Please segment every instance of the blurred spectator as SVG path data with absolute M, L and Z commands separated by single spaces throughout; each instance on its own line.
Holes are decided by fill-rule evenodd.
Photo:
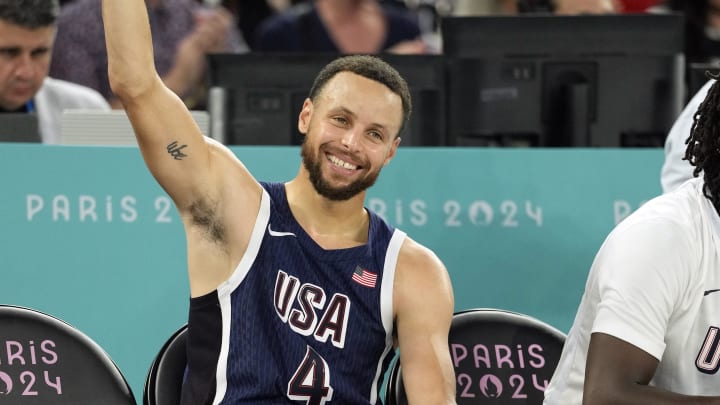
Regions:
M 589 14 L 618 13 L 640 13 L 645 12 L 650 8 L 657 5 L 660 2 L 657 0 L 553 0 L 555 14 Z
M 565 15 L 580 14 L 615 13 L 622 9 L 621 4 L 621 0 L 490 0 L 486 1 L 468 0 L 456 0 L 453 7 L 453 15 L 509 15 L 521 13 L 552 13 Z
M 668 0 L 666 6 L 666 10 L 680 12 L 685 16 L 685 50 L 686 62 L 691 63 L 720 63 L 720 0 Z
M 286 0 L 279 1 L 275 0 L 222 0 L 222 6 L 232 13 L 236 19 L 238 28 L 243 36 L 246 40 L 250 49 L 254 51 L 255 47 L 253 41 L 253 37 L 260 23 L 276 13 L 277 12 L 286 8 L 290 5 Z
M 427 47 L 422 38 L 417 16 L 412 11 L 391 2 L 380 2 L 376 0 L 316 0 L 297 4 L 263 22 L 258 29 L 256 36 L 256 49 L 260 51 L 316 52 L 355 53 L 372 54 L 384 52 L 405 53 L 426 53 Z
M 518 10 L 517 4 L 517 0 L 488 0 L 484 1 L 472 0 L 456 0 L 452 7 L 452 14 L 456 16 L 489 15 L 509 15 L 516 14 Z
M 58 0 L 0 0 L 0 113 L 37 113 L 39 130 L 42 143 L 58 143 L 60 136 L 60 119 L 64 110 L 76 108 L 110 110 L 109 106 L 102 96 L 90 88 L 47 77 L 56 30 L 56 19 L 59 8 Z
M 645 12 L 659 5 L 663 2 L 660 0 L 619 0 L 619 11 L 623 13 L 641 13 Z
M 554 13 L 560 15 L 594 14 L 600 14 L 615 13 L 620 10 L 620 5 L 619 0 L 554 0 Z
M 192 0 L 146 0 L 151 27 L 156 67 L 167 86 L 186 101 L 189 107 L 196 108 L 204 104 L 203 93 L 206 52 L 247 52 L 247 46 L 236 28 L 231 14 L 226 9 L 205 7 Z M 116 108 L 123 108 L 110 90 L 107 68 L 107 58 L 101 14 L 101 0 L 75 0 L 62 9 L 58 22 L 59 32 L 54 49 L 50 72 L 51 76 L 82 84 L 97 90 Z
M 502 15 L 532 12 L 542 12 L 562 14 L 601 13 L 643 13 L 663 2 L 659 0 L 486 0 L 482 1 L 474 0 L 453 0 L 453 14 L 458 16 L 467 15 Z

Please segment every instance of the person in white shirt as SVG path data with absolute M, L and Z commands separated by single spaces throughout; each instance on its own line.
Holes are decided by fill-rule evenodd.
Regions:
M 36 113 L 42 142 L 47 143 L 58 143 L 60 136 L 60 119 L 64 109 L 91 109 L 110 110 L 109 104 L 98 92 L 83 86 L 47 77 L 49 68 L 51 51 L 56 33 L 55 23 L 59 10 L 58 0 L 0 0 L 0 113 Z
M 561 358 L 545 394 L 545 405 L 572 404 L 654 405 L 673 404 L 720 404 L 720 311 L 720 187 L 720 86 L 714 79 L 690 132 L 686 164 L 697 174 L 703 174 L 646 203 L 614 229 L 601 246 L 592 265 L 577 314 L 566 341 Z

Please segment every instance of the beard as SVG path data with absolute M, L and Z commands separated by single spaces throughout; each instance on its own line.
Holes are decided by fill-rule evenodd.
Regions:
M 364 191 L 373 185 L 379 176 L 380 171 L 369 172 L 366 177 L 361 178 L 348 185 L 340 187 L 334 187 L 323 177 L 322 170 L 322 159 L 325 159 L 324 154 L 320 152 L 316 154 L 313 153 L 312 145 L 307 142 L 307 136 L 305 136 L 301 149 L 302 162 L 309 174 L 309 178 L 317 193 L 330 200 L 337 201 L 344 201 L 349 199 Z

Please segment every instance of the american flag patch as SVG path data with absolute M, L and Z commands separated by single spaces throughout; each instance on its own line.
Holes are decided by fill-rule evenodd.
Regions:
M 377 273 L 374 273 L 362 268 L 358 265 L 355 270 L 352 276 L 352 280 L 364 286 L 372 288 L 375 287 L 377 279 Z

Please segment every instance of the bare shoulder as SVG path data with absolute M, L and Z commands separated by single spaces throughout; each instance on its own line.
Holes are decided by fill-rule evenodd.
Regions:
M 407 236 L 401 248 L 398 259 L 398 271 L 404 272 L 407 271 L 413 272 L 415 277 L 430 277 L 430 278 L 447 276 L 447 271 L 444 264 L 434 251 Z
M 452 307 L 453 301 L 453 296 L 451 282 L 446 267 L 439 257 L 432 250 L 407 236 L 400 250 L 396 271 L 394 287 L 396 304 L 415 303 L 424 301 L 438 303 L 438 301 L 448 304 Z

